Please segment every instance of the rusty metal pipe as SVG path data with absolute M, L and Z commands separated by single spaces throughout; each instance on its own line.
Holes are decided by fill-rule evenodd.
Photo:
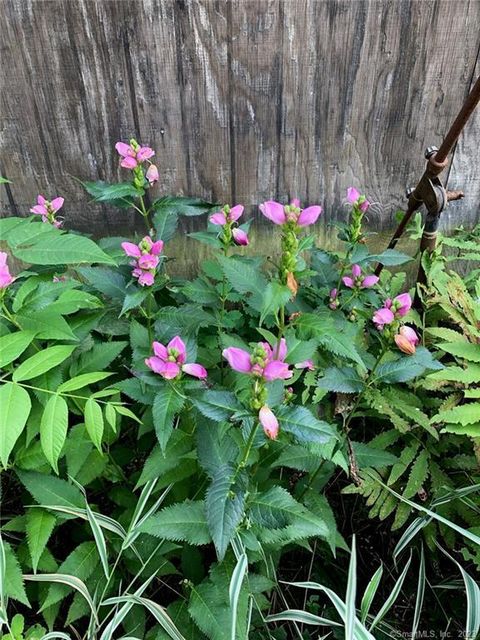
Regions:
M 394 248 L 402 235 L 414 212 L 420 208 L 425 203 L 423 195 L 432 182 L 438 182 L 438 176 L 446 167 L 448 163 L 447 158 L 469 118 L 480 101 L 480 76 L 472 88 L 456 118 L 445 137 L 439 149 L 434 153 L 429 153 L 427 163 L 424 173 L 409 198 L 407 210 L 388 244 L 388 249 Z M 433 221 L 432 229 L 426 229 L 422 238 L 420 249 L 432 251 L 435 247 L 436 241 L 436 228 L 439 219 Z M 464 196 L 462 192 L 444 192 L 446 201 L 459 199 Z M 375 270 L 376 276 L 381 273 L 384 266 L 378 263 Z M 432 207 L 430 214 L 430 223 L 435 216 L 435 212 Z M 441 210 L 437 214 L 438 219 Z

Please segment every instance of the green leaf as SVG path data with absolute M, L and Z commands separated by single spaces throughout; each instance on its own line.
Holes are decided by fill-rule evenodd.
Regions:
M 5 558 L 5 582 L 3 591 L 5 596 L 13 599 L 27 606 L 30 606 L 24 587 L 22 573 L 16 556 L 10 545 L 6 543 L 3 543 Z
M 5 469 L 7 466 L 9 456 L 16 442 L 22 433 L 31 410 L 31 402 L 30 397 L 27 391 L 15 383 L 8 382 L 0 387 L 0 459 Z
M 374 468 L 381 468 L 393 465 L 398 462 L 398 458 L 394 455 L 386 451 L 366 445 L 368 444 L 359 442 L 352 442 L 352 446 L 355 456 L 359 468 L 369 467 Z
M 9 364 L 22 354 L 32 341 L 36 333 L 32 331 L 17 331 L 17 332 L 0 337 L 0 367 L 2 368 Z
M 31 244 L 20 245 L 12 249 L 13 255 L 27 263 L 39 265 L 54 265 L 92 263 L 116 264 L 114 260 L 100 249 L 97 244 L 85 236 L 69 234 L 48 234 L 46 237 L 42 237 Z
M 175 235 L 178 224 L 178 215 L 176 211 L 161 210 L 155 212 L 153 216 L 153 224 L 155 228 L 157 238 L 165 242 L 171 240 Z
M 156 394 L 152 409 L 153 421 L 157 438 L 162 450 L 164 452 L 173 430 L 173 424 L 175 416 L 182 410 L 185 400 L 173 386 L 174 385 L 168 383 Z
M 206 500 L 206 510 L 208 527 L 216 548 L 219 561 L 223 560 L 225 553 L 238 525 L 243 517 L 245 501 L 245 491 L 240 477 L 235 478 L 234 468 L 229 465 L 222 465 L 217 471 L 207 491 Z
M 164 196 L 154 201 L 152 208 L 159 216 L 172 213 L 189 217 L 201 215 L 209 212 L 215 206 L 199 198 L 178 196 Z
M 177 542 L 183 541 L 193 545 L 203 545 L 211 542 L 211 538 L 207 524 L 204 501 L 187 501 L 172 505 L 152 516 L 141 526 L 141 531 L 153 536 Z
M 393 249 L 388 249 L 383 252 L 379 254 L 371 254 L 365 257 L 364 259 L 356 260 L 356 263 L 361 265 L 366 264 L 373 262 L 378 262 L 386 266 L 397 266 L 405 263 L 412 260 L 414 258 L 403 253 Z
M 332 437 L 336 437 L 336 433 L 333 426 L 323 421 L 317 419 L 307 408 L 299 406 L 292 406 L 287 408 L 283 408 L 279 410 L 278 415 L 281 425 L 281 429 L 293 435 L 301 445 L 303 443 L 307 444 L 311 443 L 322 444 L 326 442 Z
M 42 449 L 47 459 L 58 475 L 58 459 L 66 439 L 68 424 L 68 407 L 66 401 L 62 396 L 56 394 L 51 396 L 46 405 L 43 413 L 40 425 L 40 438 Z
M 202 393 L 200 396 L 191 398 L 193 404 L 203 415 L 217 422 L 221 422 L 229 419 L 232 414 L 239 411 L 243 408 L 238 402 L 235 395 L 232 392 L 224 391 L 209 390 Z
M 26 515 L 26 537 L 31 558 L 33 571 L 36 572 L 39 560 L 45 549 L 48 541 L 53 531 L 56 521 L 55 516 L 45 510 L 38 508 L 32 508 L 27 510 Z
M 118 271 L 110 269 L 98 267 L 80 267 L 77 271 L 94 289 L 113 299 L 123 301 L 127 284 L 125 277 Z
M 129 343 L 125 341 L 96 343 L 92 349 L 83 353 L 79 360 L 71 368 L 71 374 L 76 376 L 82 373 L 89 373 L 103 370 L 111 364 Z
M 242 553 L 239 557 L 233 573 L 229 587 L 229 595 L 230 607 L 232 615 L 231 632 L 231 640 L 235 640 L 236 636 L 238 604 L 243 582 L 248 569 L 248 560 L 246 554 Z
M 101 181 L 95 182 L 82 182 L 82 184 L 88 193 L 93 196 L 96 201 L 101 202 L 110 202 L 129 197 L 137 197 L 144 194 L 143 189 L 138 189 L 130 183 L 119 183 L 111 184 Z
M 473 403 L 469 403 L 454 407 L 447 410 L 441 411 L 431 418 L 431 422 L 436 424 L 440 422 L 458 424 L 465 426 L 480 422 L 480 402 L 475 402 Z
M 328 367 L 325 371 L 324 376 L 318 380 L 318 387 L 329 391 L 345 393 L 359 393 L 364 389 L 365 385 L 364 381 L 358 374 L 356 370 L 350 367 Z
M 102 453 L 102 439 L 104 428 L 103 414 L 100 406 L 93 398 L 89 398 L 85 405 L 84 412 L 85 424 L 86 430 L 89 435 L 91 440 L 100 453 Z
M 265 278 L 261 273 L 258 267 L 249 262 L 234 258 L 219 257 L 218 259 L 222 270 L 225 276 L 235 291 L 241 294 L 251 294 L 247 302 L 256 310 L 260 312 L 263 308 L 264 295 L 267 288 L 267 282 Z
M 289 301 L 292 296 L 292 293 L 288 287 L 276 281 L 271 281 L 267 286 L 264 292 L 263 304 L 259 323 L 261 326 L 269 314 L 275 315 L 281 307 L 284 307 Z
M 83 497 L 80 491 L 75 487 L 63 479 L 33 471 L 17 471 L 17 475 L 22 483 L 38 504 L 55 505 L 69 507 L 83 507 Z
M 114 374 L 107 372 L 92 372 L 79 375 L 65 382 L 58 387 L 57 392 L 61 393 L 65 393 L 75 391 L 86 386 L 98 382 Z
M 131 310 L 139 307 L 145 300 L 150 293 L 149 287 L 137 288 L 133 286 L 128 288 L 126 292 L 120 315 L 121 316 Z
M 66 320 L 60 315 L 47 309 L 43 309 L 31 315 L 25 315 L 21 313 L 16 315 L 16 320 L 23 330 L 34 332 L 39 339 L 72 340 L 78 340 Z
M 370 610 L 371 605 L 378 589 L 383 573 L 383 565 L 380 565 L 370 580 L 365 590 L 364 594 L 362 598 L 360 609 L 361 613 L 361 621 L 363 625 L 365 623 Z
M 471 362 L 480 363 L 480 345 L 478 344 L 458 342 L 452 343 L 439 343 L 436 347 L 446 352 L 457 357 L 465 359 Z
M 20 364 L 14 373 L 12 377 L 15 382 L 29 380 L 46 372 L 57 366 L 69 357 L 76 347 L 71 345 L 57 345 L 42 350 L 32 356 Z
M 443 368 L 441 364 L 434 360 L 430 352 L 423 347 L 418 347 L 414 355 L 400 357 L 396 360 L 384 363 L 378 366 L 375 375 L 377 382 L 390 383 L 404 382 L 414 378 L 422 374 L 426 369 L 438 369 Z

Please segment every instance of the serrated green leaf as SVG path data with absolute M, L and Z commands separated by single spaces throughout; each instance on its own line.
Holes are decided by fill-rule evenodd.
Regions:
M 4 468 L 6 468 L 8 463 L 8 459 L 16 442 L 22 433 L 31 410 L 31 401 L 28 392 L 20 386 L 14 383 L 8 382 L 0 387 L 0 459 Z
M 106 372 L 92 372 L 90 373 L 85 373 L 68 380 L 60 385 L 57 390 L 58 393 L 67 393 L 77 390 L 86 386 L 102 380 L 112 375 L 112 373 Z
M 58 233 L 60 234 L 49 234 L 33 241 L 12 248 L 13 255 L 27 263 L 39 265 L 51 265 L 91 263 L 109 264 L 116 265 L 115 261 L 98 247 L 94 241 L 84 236 Z
M 192 501 L 186 500 L 185 502 L 172 505 L 152 516 L 141 526 L 141 531 L 150 535 L 174 541 L 183 541 L 193 545 L 203 545 L 211 542 L 211 538 L 207 524 L 204 501 Z
M 222 271 L 234 290 L 241 294 L 249 294 L 248 303 L 257 311 L 261 312 L 263 306 L 263 302 L 265 291 L 268 285 L 266 280 L 257 267 L 250 263 L 236 258 L 219 257 L 219 261 Z
M 45 510 L 38 508 L 32 508 L 27 510 L 26 515 L 26 534 L 27 542 L 31 558 L 33 570 L 35 574 L 41 556 L 53 531 L 56 521 L 55 516 Z
M 444 367 L 434 359 L 429 351 L 423 347 L 418 347 L 414 355 L 407 356 L 403 356 L 393 361 L 387 362 L 378 366 L 375 373 L 375 377 L 378 382 L 385 383 L 391 383 L 404 382 L 412 379 L 422 374 L 425 370 L 429 369 L 436 370 Z
M 47 308 L 36 312 L 31 315 L 20 313 L 16 315 L 16 321 L 23 330 L 34 332 L 39 339 L 70 340 L 78 341 L 76 337 L 69 325 L 63 317 L 57 313 L 51 311 Z
M 94 345 L 92 349 L 82 354 L 79 360 L 72 366 L 71 374 L 76 376 L 82 373 L 88 373 L 102 370 L 109 366 L 114 359 L 123 351 L 128 344 L 126 341 L 111 341 L 113 342 L 98 343 Z
M 3 590 L 4 596 L 11 598 L 27 606 L 30 606 L 24 587 L 22 573 L 16 556 L 13 550 L 9 544 L 3 543 L 5 563 L 5 570 Z
M 204 392 L 200 395 L 191 399 L 195 407 L 206 417 L 217 422 L 221 422 L 229 419 L 232 414 L 243 409 L 232 392 L 226 391 L 209 390 Z
M 438 348 L 448 353 L 457 357 L 462 358 L 471 362 L 480 363 L 480 345 L 471 343 L 464 342 L 444 343 L 446 342 L 437 344 Z
M 162 450 L 165 451 L 167 445 L 173 430 L 173 424 L 175 416 L 182 410 L 185 400 L 173 386 L 167 383 L 163 388 L 159 390 L 155 397 L 152 409 L 153 421 L 157 438 Z
M 240 477 L 235 478 L 234 468 L 229 465 L 222 465 L 215 474 L 207 491 L 206 500 L 206 511 L 208 527 L 216 548 L 219 560 L 223 560 L 225 553 L 238 525 L 243 517 L 245 501 L 245 491 Z
M 43 474 L 33 471 L 17 471 L 18 477 L 27 490 L 39 504 L 47 504 L 64 506 L 69 507 L 83 507 L 83 498 L 78 489 L 64 480 L 56 477 Z
M 259 321 L 261 326 L 269 314 L 275 315 L 281 307 L 283 307 L 288 303 L 292 296 L 292 293 L 288 287 L 277 281 L 271 281 L 267 286 L 264 292 L 263 304 Z
M 309 444 L 313 443 L 318 444 L 322 444 L 326 442 L 331 438 L 336 436 L 336 432 L 334 427 L 326 422 L 319 420 L 306 408 L 296 405 L 289 407 L 280 409 L 277 416 L 280 420 L 280 425 L 282 430 L 292 434 L 300 444 L 304 443 Z
M 66 402 L 62 396 L 55 394 L 50 397 L 43 412 L 40 425 L 40 438 L 42 449 L 47 459 L 58 475 L 58 459 L 66 439 L 68 424 L 68 407 Z
M 356 393 L 360 392 L 365 388 L 365 384 L 363 380 L 353 368 L 349 367 L 344 367 L 340 368 L 336 367 L 328 367 L 325 371 L 324 376 L 318 380 L 318 387 L 329 391 L 345 393 Z
M 431 420 L 432 423 L 438 423 L 440 422 L 458 424 L 465 426 L 480 422 L 480 403 L 474 402 L 460 405 L 440 412 L 433 416 Z

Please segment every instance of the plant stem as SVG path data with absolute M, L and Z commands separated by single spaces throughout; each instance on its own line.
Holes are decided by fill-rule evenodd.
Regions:
M 148 234 L 152 233 L 151 232 L 151 225 L 149 217 L 149 214 L 146 208 L 143 196 L 140 196 L 140 203 L 142 216 L 144 217 L 145 222 Z

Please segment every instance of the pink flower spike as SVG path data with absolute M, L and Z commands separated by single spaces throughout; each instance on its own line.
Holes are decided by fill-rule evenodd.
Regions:
M 246 351 L 242 349 L 234 347 L 230 347 L 223 350 L 222 354 L 225 359 L 229 362 L 230 367 L 236 371 L 243 373 L 250 373 L 252 369 L 250 354 Z
M 347 199 L 349 203 L 353 204 L 357 202 L 361 195 L 359 191 L 355 188 L 350 186 L 347 190 Z
M 284 361 L 287 354 L 287 346 L 285 338 L 281 338 L 280 343 L 278 350 L 278 354 L 277 358 L 281 361 Z M 275 355 L 277 351 L 277 347 L 275 347 L 274 351 Z
M 139 163 L 141 163 L 150 158 L 154 156 L 155 154 L 154 150 L 149 147 L 140 147 L 136 154 L 136 157 Z
M 374 275 L 369 275 L 371 276 L 366 276 L 362 281 L 360 286 L 362 287 L 360 288 L 368 288 L 374 286 L 379 281 L 379 277 L 378 277 Z
M 159 255 L 162 252 L 164 244 L 165 243 L 161 240 L 157 240 L 159 241 L 154 242 L 151 247 L 150 249 L 150 253 L 155 256 Z
M 135 244 L 128 242 L 124 242 L 122 243 L 121 244 L 122 248 L 126 254 L 128 256 L 133 257 L 137 257 L 137 258 L 141 256 L 141 252 L 138 246 Z
M 283 205 L 274 201 L 268 201 L 260 205 L 260 210 L 262 214 L 273 222 L 278 225 L 284 224 L 287 220 L 284 209 Z
M 159 174 L 157 166 L 153 164 L 151 164 L 148 169 L 146 173 L 146 178 L 151 186 L 156 183 L 159 179 Z
M 346 287 L 350 288 L 354 288 L 355 284 L 353 279 L 351 277 L 347 276 L 346 276 L 342 278 L 342 280 Z
M 145 271 L 138 277 L 138 281 L 141 286 L 150 286 L 154 284 L 154 275 L 147 271 Z
M 159 260 L 158 256 L 149 254 L 144 254 L 139 257 L 138 262 L 138 266 L 142 269 L 148 270 L 156 268 L 158 264 Z
M 276 417 L 268 406 L 264 405 L 259 412 L 259 420 L 263 428 L 265 435 L 270 439 L 274 440 L 277 438 L 279 430 L 279 425 L 278 421 Z
M 133 150 L 130 145 L 122 142 L 117 142 L 115 146 L 115 148 L 119 154 L 123 157 L 127 157 L 128 156 L 133 157 L 135 156 L 135 152 Z
M 380 308 L 382 309 L 377 310 L 373 316 L 373 321 L 379 328 L 383 328 L 384 325 L 392 323 L 394 321 L 395 317 L 393 313 L 390 309 L 384 308 Z
M 165 361 L 155 356 L 145 359 L 145 363 L 151 370 L 160 375 L 166 379 L 173 379 L 177 377 L 180 373 L 180 369 L 179 365 L 174 362 Z
M 356 264 L 355 263 L 352 267 L 352 274 L 354 278 L 358 278 L 361 275 L 362 271 L 360 266 Z
M 61 209 L 64 203 L 64 198 L 62 197 L 56 197 L 51 201 L 50 205 L 53 212 L 54 213 L 55 213 L 60 209 Z
M 316 222 L 322 211 L 322 207 L 315 205 L 316 206 L 311 206 L 303 210 L 300 214 L 298 218 L 298 225 L 302 227 L 307 226 Z
M 216 213 L 214 213 L 209 219 L 209 220 L 212 224 L 220 226 L 224 226 L 227 222 L 227 220 L 225 214 L 226 213 L 220 212 Z
M 232 234 L 234 241 L 237 245 L 240 245 L 245 246 L 249 244 L 249 241 L 247 233 L 241 229 L 237 228 L 236 228 L 232 230 Z
M 167 348 L 169 355 L 173 351 L 175 351 L 177 355 L 176 356 L 176 361 L 180 363 L 180 364 L 184 364 L 186 359 L 186 349 L 185 344 L 179 336 L 176 336 L 168 343 Z
M 407 293 L 405 293 L 395 297 L 393 302 L 396 309 L 397 314 L 402 317 L 406 315 L 410 311 L 412 304 L 411 296 Z
M 297 198 L 293 198 L 290 203 L 293 206 L 297 208 L 300 208 L 300 200 Z
M 311 371 L 315 370 L 315 367 L 312 360 L 310 359 L 309 359 L 302 362 L 295 364 L 294 367 L 298 369 L 307 369 Z
M 206 379 L 208 375 L 206 369 L 202 365 L 195 363 L 187 363 L 182 366 L 182 371 L 190 375 L 200 379 Z
M 289 365 L 279 360 L 275 360 L 268 362 L 263 371 L 263 377 L 268 381 L 272 381 L 278 379 L 288 379 L 292 377 L 294 373 L 289 370 Z
M 367 211 L 370 206 L 370 202 L 368 200 L 364 200 L 359 206 L 359 209 L 364 213 Z
M 154 341 L 152 345 L 155 356 L 156 356 L 161 359 L 166 360 L 168 359 L 168 351 L 164 344 L 157 342 L 159 341 Z
M 132 169 L 134 169 L 137 165 L 137 161 L 134 157 L 129 156 L 125 157 L 124 157 L 120 164 L 123 168 Z
M 230 209 L 228 216 L 229 221 L 232 222 L 237 221 L 242 215 L 244 211 L 244 206 L 242 205 L 236 205 Z
M 46 198 L 42 195 L 40 193 L 37 197 L 37 204 L 41 205 L 45 205 L 47 202 Z
M 413 355 L 416 350 L 415 344 L 414 344 L 403 335 L 399 334 L 394 335 L 394 340 L 398 348 L 404 353 L 408 355 Z

